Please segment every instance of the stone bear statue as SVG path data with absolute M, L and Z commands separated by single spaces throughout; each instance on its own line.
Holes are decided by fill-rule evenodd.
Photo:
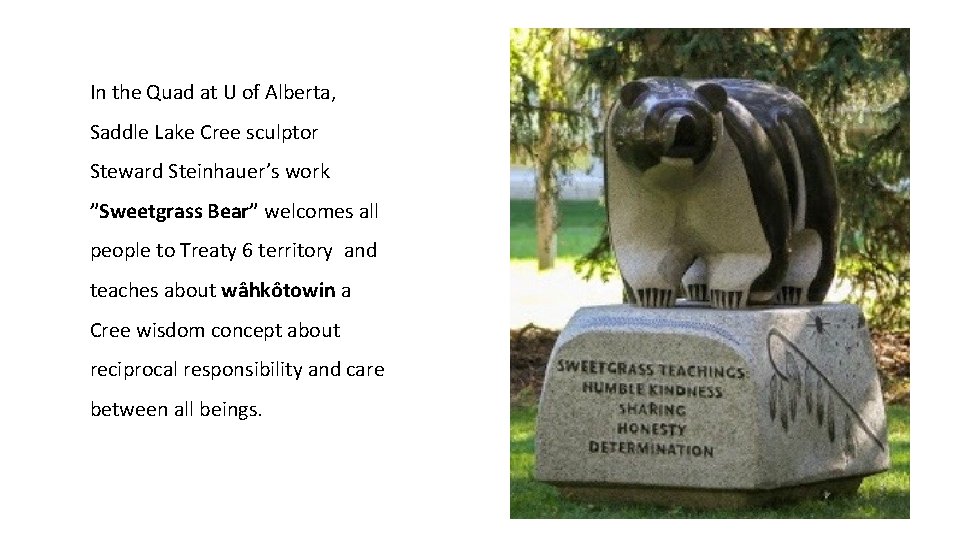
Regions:
M 725 79 L 691 81 L 678 78 L 646 78 L 625 84 L 605 123 L 605 190 L 611 241 L 630 301 L 644 307 L 671 307 L 679 294 L 696 301 L 708 301 L 716 308 L 737 309 L 759 304 L 799 304 L 823 302 L 835 272 L 838 218 L 837 183 L 832 161 L 812 114 L 800 98 L 788 90 L 758 81 Z

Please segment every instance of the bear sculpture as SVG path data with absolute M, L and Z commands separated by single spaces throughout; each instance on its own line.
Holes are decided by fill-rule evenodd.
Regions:
M 606 121 L 605 188 L 611 241 L 630 301 L 644 307 L 672 307 L 679 295 L 695 301 L 709 301 L 715 308 L 738 309 L 751 305 L 821 303 L 827 292 L 835 271 L 838 217 L 837 184 L 832 161 L 814 118 L 801 99 L 788 90 L 758 81 L 726 79 L 691 81 L 678 78 L 646 78 L 625 84 Z

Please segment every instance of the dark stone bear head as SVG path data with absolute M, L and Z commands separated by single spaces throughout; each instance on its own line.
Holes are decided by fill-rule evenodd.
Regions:
M 622 88 L 620 94 L 621 107 L 618 108 L 610 125 L 613 144 L 618 156 L 629 166 L 643 172 L 662 163 L 678 166 L 696 166 L 705 162 L 715 148 L 721 133 L 722 122 L 717 114 L 727 102 L 727 93 L 720 85 L 709 83 L 693 88 L 687 81 L 677 78 L 651 78 L 630 82 Z

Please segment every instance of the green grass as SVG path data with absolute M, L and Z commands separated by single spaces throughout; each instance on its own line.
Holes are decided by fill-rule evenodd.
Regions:
M 605 220 L 605 208 L 596 201 L 572 201 L 560 200 L 559 208 L 560 225 L 558 231 L 558 259 L 575 259 L 587 253 L 596 243 L 600 237 Z M 510 234 L 511 248 L 511 259 L 536 259 L 536 232 L 534 200 L 511 200 Z
M 910 466 L 909 407 L 890 405 L 887 410 L 891 463 L 890 471 L 865 478 L 856 497 L 840 497 L 827 500 L 810 501 L 784 506 L 743 510 L 693 510 L 681 508 L 664 508 L 640 505 L 623 505 L 598 503 L 588 504 L 573 502 L 560 498 L 553 487 L 533 480 L 536 406 L 516 406 L 511 409 L 511 517 L 516 518 L 909 518 L 909 472 Z

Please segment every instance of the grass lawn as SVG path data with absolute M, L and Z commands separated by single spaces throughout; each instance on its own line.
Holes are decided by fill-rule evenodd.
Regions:
M 887 410 L 891 463 L 890 471 L 866 478 L 861 485 L 857 496 L 804 502 L 785 506 L 744 510 L 717 510 L 705 511 L 635 505 L 631 506 L 599 503 L 589 504 L 571 502 L 560 498 L 553 487 L 533 480 L 536 406 L 516 406 L 511 409 L 511 518 L 909 518 L 909 479 L 910 461 L 909 406 L 890 405 Z
M 560 226 L 558 232 L 558 258 L 575 259 L 585 254 L 594 246 L 601 235 L 605 219 L 605 208 L 596 201 L 560 200 L 559 205 Z M 511 259 L 536 259 L 536 230 L 534 204 L 534 200 L 511 200 L 510 234 L 511 248 Z

